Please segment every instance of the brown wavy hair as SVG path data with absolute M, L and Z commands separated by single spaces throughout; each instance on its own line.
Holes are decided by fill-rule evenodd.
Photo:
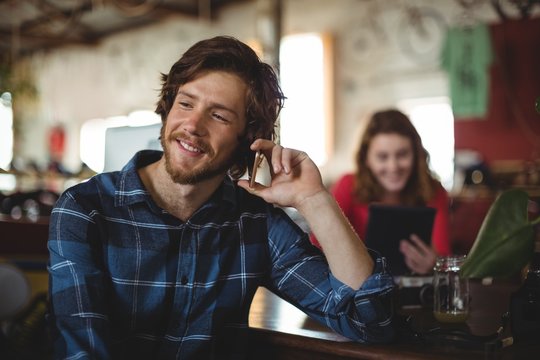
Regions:
M 225 36 L 218 36 L 213 38 L 200 41 L 191 46 L 171 68 L 168 74 L 161 74 L 162 87 L 155 112 L 161 116 L 163 126 L 175 100 L 179 87 L 193 80 L 202 73 L 208 71 L 225 71 L 239 76 L 246 84 L 248 88 L 245 114 L 247 126 L 245 132 L 239 139 L 240 144 L 228 174 L 234 179 L 239 179 L 247 169 L 251 170 L 254 154 L 248 147 L 256 138 L 275 139 L 275 125 L 285 99 L 279 84 L 277 76 L 271 66 L 261 61 L 255 52 L 247 45 L 233 37 Z
M 410 139 L 414 152 L 413 169 L 405 187 L 401 194 L 401 202 L 405 205 L 424 205 L 434 196 L 436 187 L 442 186 L 433 176 L 428 166 L 429 155 L 423 146 L 421 139 L 414 126 L 406 115 L 394 108 L 373 113 L 369 119 L 362 135 L 356 157 L 356 166 L 354 195 L 360 202 L 371 202 L 379 200 L 383 196 L 384 190 L 366 164 L 367 153 L 373 139 L 378 134 L 398 134 Z

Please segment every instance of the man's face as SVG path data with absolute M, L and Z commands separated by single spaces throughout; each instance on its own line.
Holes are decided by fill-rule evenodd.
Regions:
M 221 71 L 209 71 L 200 75 L 192 81 L 185 84 L 180 87 L 173 105 L 161 130 L 161 143 L 164 150 L 166 169 L 175 183 L 186 184 L 191 184 L 224 175 L 232 164 L 239 144 L 238 140 L 243 133 L 246 125 L 245 112 L 247 87 L 244 81 L 236 75 Z
M 366 159 L 367 166 L 371 171 L 374 176 L 387 193 L 399 193 L 404 189 L 412 173 L 414 161 L 414 154 L 411 140 L 407 137 L 394 133 L 381 133 L 373 137 L 369 146 Z

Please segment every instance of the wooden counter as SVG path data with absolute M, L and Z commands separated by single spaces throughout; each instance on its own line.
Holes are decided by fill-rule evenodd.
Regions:
M 540 344 L 515 344 L 501 348 L 494 346 L 492 341 L 487 345 L 477 344 L 473 345 L 449 341 L 427 341 L 413 340 L 409 337 L 399 336 L 395 343 L 382 345 L 368 345 L 352 342 L 306 316 L 302 312 L 265 289 L 260 288 L 255 296 L 250 313 L 250 343 L 252 358 L 264 360 L 275 359 L 307 360 L 322 359 L 431 359 L 457 359 L 461 360 L 474 359 L 538 359 L 540 355 Z M 483 336 L 495 333 L 502 323 L 502 315 L 508 310 L 509 294 L 519 286 L 509 283 L 486 285 L 477 282 L 471 284 L 471 312 L 467 323 L 456 327 L 461 328 L 468 328 L 473 335 Z M 437 323 L 428 309 L 415 309 L 403 314 L 411 316 L 413 328 L 431 328 L 435 326 L 444 327 L 449 325 Z

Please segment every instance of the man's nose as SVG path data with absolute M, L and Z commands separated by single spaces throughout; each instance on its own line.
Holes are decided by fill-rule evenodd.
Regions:
M 207 120 L 204 113 L 200 111 L 191 111 L 185 119 L 183 123 L 183 128 L 191 134 L 201 136 L 206 133 L 206 122 Z

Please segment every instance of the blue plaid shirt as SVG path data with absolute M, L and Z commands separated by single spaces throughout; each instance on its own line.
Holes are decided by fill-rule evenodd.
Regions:
M 246 336 L 248 315 L 251 302 L 257 287 L 264 286 L 340 334 L 361 342 L 382 342 L 393 337 L 391 295 L 393 283 L 385 268 L 384 261 L 377 259 L 374 273 L 357 292 L 331 276 L 325 257 L 310 244 L 308 237 L 283 211 L 238 187 L 228 178 L 209 200 L 185 223 L 158 207 L 144 187 L 137 173 L 137 169 L 156 161 L 162 156 L 162 152 L 144 151 L 139 153 L 119 172 L 103 173 L 65 191 L 52 211 L 48 246 L 50 254 L 50 320 L 56 358 L 79 359 L 214 359 L 245 358 L 247 349 Z

